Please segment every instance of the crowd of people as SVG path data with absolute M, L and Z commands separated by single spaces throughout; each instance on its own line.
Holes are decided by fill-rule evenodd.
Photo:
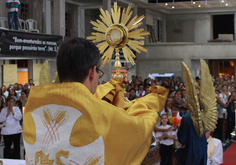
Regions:
M 176 97 L 183 99 L 186 103 L 187 99 L 187 95 L 184 82 L 181 77 L 171 78 L 167 80 L 159 81 L 157 77 L 155 80 L 150 79 L 150 78 L 143 80 L 142 77 L 132 76 L 132 80 L 128 82 L 124 82 L 126 91 L 125 96 L 128 100 L 134 100 L 132 99 L 143 97 L 149 93 L 149 87 L 152 86 L 159 85 L 165 87 L 168 91 L 168 96 L 165 107 L 159 114 L 160 120 L 154 129 L 156 136 L 156 141 L 159 145 L 164 146 L 162 145 L 172 146 L 174 150 L 179 148 L 182 145 L 178 142 L 177 133 L 183 114 L 183 112 L 177 110 L 172 104 L 173 99 L 178 98 Z M 234 141 L 231 135 L 234 129 L 235 123 L 236 89 L 236 81 L 232 75 L 229 79 L 226 75 L 220 78 L 216 77 L 217 78 L 211 77 L 215 88 L 215 95 L 217 103 L 218 119 L 215 131 L 211 133 L 212 136 L 220 140 L 222 145 L 224 146 L 231 142 L 235 142 Z M 164 153 L 164 157 L 163 161 L 172 164 L 170 157 L 174 157 L 172 152 L 163 152 L 163 150 L 160 150 L 160 154 Z M 201 87 L 201 80 L 198 76 L 195 79 L 196 92 L 199 97 Z M 163 138 L 170 139 L 168 140 L 163 142 Z M 171 126 L 172 124 L 172 131 L 168 130 Z M 168 150 L 165 146 L 165 151 Z M 166 133 L 162 133 L 166 131 Z
M 20 142 L 22 130 L 22 120 L 23 108 L 27 102 L 27 98 L 29 94 L 31 85 L 32 86 L 34 86 L 33 81 L 32 79 L 29 79 L 28 83 L 20 84 L 16 83 L 14 84 L 10 84 L 7 88 L 4 84 L 1 88 L 0 93 L 0 122 L 4 125 L 1 129 L 1 135 L 3 135 L 3 137 L 5 148 L 4 158 L 9 158 L 20 159 Z M 14 146 L 14 153 L 15 154 L 11 155 L 11 147 L 13 142 Z
M 168 97 L 166 101 L 165 108 L 159 113 L 160 119 L 155 128 L 154 129 L 154 133 L 156 141 L 156 144 L 163 146 L 164 150 L 160 150 L 160 153 L 164 159 L 161 159 L 165 162 L 172 164 L 173 154 L 172 150 L 178 149 L 181 145 L 178 141 L 177 134 L 183 113 L 183 112 L 177 110 L 172 104 L 173 99 L 178 97 L 179 98 L 186 102 L 187 98 L 186 89 L 181 77 L 171 78 L 169 80 L 159 81 L 157 77 L 154 81 L 150 78 L 143 80 L 142 77 L 132 76 L 132 80 L 128 82 L 124 82 L 125 86 L 125 97 L 130 101 L 144 96 L 150 93 L 149 90 L 150 86 L 155 86 L 157 85 L 165 87 L 168 91 Z M 212 79 L 214 83 L 217 102 L 217 107 L 219 114 L 217 127 L 213 134 L 213 136 L 221 140 L 222 144 L 225 145 L 230 142 L 234 142 L 231 136 L 235 123 L 235 115 L 234 110 L 236 98 L 235 81 L 233 77 L 230 79 L 226 77 Z M 1 100 L 0 109 L 0 122 L 7 123 L 6 120 L 17 120 L 9 123 L 16 123 L 16 121 L 21 124 L 22 118 L 22 108 L 25 104 L 30 91 L 30 87 L 34 86 L 32 78 L 26 83 L 22 84 L 11 84 L 7 87 L 3 85 L 0 91 Z M 14 158 L 19 158 L 19 142 L 21 131 L 19 131 L 20 125 L 14 124 L 18 131 L 9 129 L 8 125 L 2 129 L 2 134 L 5 142 L 6 152 L 6 158 L 10 158 L 10 144 L 14 141 L 15 150 L 17 154 L 15 154 Z M 198 76 L 195 83 L 197 93 L 199 96 L 200 90 L 201 79 Z M 19 114 L 16 118 L 12 116 L 8 118 L 6 116 L 11 115 Z M 12 139 L 8 137 L 10 135 Z M 5 139 L 11 139 L 10 141 Z M 163 140 L 164 139 L 170 139 L 168 140 Z
M 236 91 L 235 89 L 236 85 L 234 77 L 228 78 L 226 75 L 221 78 L 215 77 L 217 78 L 211 77 L 214 84 L 216 97 L 217 101 L 217 108 L 219 113 L 218 120 L 217 128 L 214 133 L 214 136 L 221 140 L 224 145 L 230 142 L 234 142 L 230 134 L 233 130 L 235 123 L 235 110 L 234 112 L 235 107 L 234 103 L 236 100 Z M 159 85 L 165 87 L 168 91 L 168 97 L 165 108 L 159 115 L 166 114 L 171 117 L 173 108 L 172 109 L 171 103 L 173 98 L 178 97 L 182 98 L 185 101 L 187 101 L 187 96 L 184 82 L 182 81 L 182 77 L 171 78 L 167 79 L 169 80 L 159 81 L 157 77 L 154 81 L 150 78 L 143 80 L 142 77 L 132 76 L 132 80 L 128 82 L 124 82 L 126 91 L 125 97 L 131 101 L 131 100 L 145 96 L 149 93 L 149 87 L 152 86 Z M 198 77 L 196 77 L 195 80 L 196 91 L 199 96 L 200 90 L 201 79 Z M 178 111 L 178 116 L 179 118 L 184 114 Z

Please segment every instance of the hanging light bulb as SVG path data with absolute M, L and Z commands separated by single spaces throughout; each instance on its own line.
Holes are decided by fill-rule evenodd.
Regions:
M 176 7 L 172 6 L 172 10 L 173 9 Z
M 225 5 L 228 6 L 228 4 Z
M 198 7 L 201 7 L 201 5 L 198 5 Z
M 194 5 L 196 2 L 193 2 Z
M 168 6 L 168 3 L 165 3 L 166 6 Z
M 224 0 L 220 1 L 223 3 L 224 3 Z

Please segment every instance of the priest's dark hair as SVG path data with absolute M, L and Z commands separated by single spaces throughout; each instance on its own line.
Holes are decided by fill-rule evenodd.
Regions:
M 76 37 L 75 38 L 69 39 L 66 40 L 61 42 L 59 48 L 57 55 L 57 69 L 60 82 L 64 82 L 68 81 L 73 82 L 78 82 L 83 83 L 87 77 L 89 73 L 89 70 L 95 66 L 97 67 L 96 71 L 99 72 L 99 68 L 101 64 L 100 55 L 99 51 L 95 44 L 85 39 Z
M 187 104 L 183 99 L 179 97 L 175 97 L 172 101 L 172 106 L 176 108 L 181 111 L 185 111 L 188 110 L 187 105 Z

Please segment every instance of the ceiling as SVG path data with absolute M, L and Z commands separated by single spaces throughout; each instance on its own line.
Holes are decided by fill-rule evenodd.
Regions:
M 173 0 L 129 0 L 130 2 L 135 3 L 144 8 L 149 8 L 149 9 L 169 14 L 184 13 L 197 13 L 216 12 L 235 12 L 236 10 L 236 0 L 174 0 L 174 3 Z M 152 2 L 152 3 L 148 3 L 148 2 Z M 175 6 L 174 7 L 174 8 L 171 7 Z
M 118 2 L 118 6 L 125 7 L 129 4 L 127 3 L 132 3 L 132 5 L 136 4 L 140 7 L 143 8 L 147 8 L 156 11 L 168 14 L 189 13 L 201 13 L 222 12 L 236 12 L 236 0 L 173 0 L 161 0 L 111 0 L 113 4 L 113 2 L 117 1 Z M 83 6 L 88 8 L 91 7 L 97 8 L 102 7 L 103 1 L 104 0 L 66 0 L 67 3 L 75 4 L 78 5 Z

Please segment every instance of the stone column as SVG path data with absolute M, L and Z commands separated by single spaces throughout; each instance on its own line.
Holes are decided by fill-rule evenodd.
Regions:
M 236 42 L 236 11 L 234 14 L 234 39 Z
M 51 34 L 51 21 L 52 23 L 51 18 L 51 1 L 47 0 L 43 0 L 43 33 L 50 34 Z
M 6 7 L 6 0 L 1 0 L 0 3 L 0 17 L 4 17 L 7 18 L 8 10 Z M 7 24 L 6 26 L 8 26 Z
M 53 12 L 54 21 L 54 25 L 53 34 L 58 35 L 60 35 L 64 36 L 65 34 L 65 0 L 54 0 L 53 4 L 54 14 Z
M 0 61 L 0 76 L 1 74 L 0 79 L 0 86 L 4 85 L 3 84 L 3 63 L 4 65 L 2 58 Z
M 108 10 L 111 14 L 111 0 L 103 0 L 103 10 Z
M 162 26 L 163 30 L 163 32 L 162 30 L 163 34 L 163 40 L 160 42 L 166 42 L 166 14 L 163 14 L 163 21 L 162 19 L 163 23 L 163 28 Z
M 85 38 L 85 9 L 84 9 L 80 6 L 78 6 L 78 37 Z
M 45 15 L 46 19 L 45 17 L 46 20 L 45 21 L 46 30 L 46 34 L 51 34 L 51 21 L 52 23 L 51 18 L 51 1 L 47 0 L 46 1 L 46 5 L 45 10 L 46 8 Z
M 134 12 L 133 16 L 139 15 L 138 14 L 138 5 L 136 4 L 134 4 Z

